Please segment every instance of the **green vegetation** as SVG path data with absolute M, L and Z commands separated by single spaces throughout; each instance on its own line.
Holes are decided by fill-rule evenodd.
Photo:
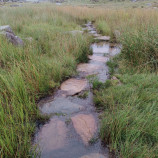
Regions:
M 158 118 L 157 120 L 158 112 L 157 106 L 158 104 L 158 95 L 157 90 L 158 82 L 157 84 L 158 76 L 154 74 L 132 74 L 134 75 L 125 74 L 123 75 L 120 75 L 120 79 L 122 83 L 121 85 L 117 85 L 113 86 L 112 84 L 108 87 L 99 89 L 99 91 L 95 91 L 95 100 L 96 106 L 104 111 L 101 117 L 102 119 L 102 127 L 100 133 L 101 137 L 105 144 L 109 144 L 111 151 L 114 150 L 116 154 L 122 157 L 128 158 L 129 157 L 158 157 L 158 133 L 157 135 L 158 128 Z
M 127 158 L 131 157 L 136 158 L 149 158 L 147 157 L 153 158 L 158 157 L 158 118 L 157 120 L 158 114 L 158 93 L 157 89 L 158 83 L 157 67 L 158 61 L 158 52 L 157 37 L 158 29 L 152 22 L 150 25 L 139 26 L 142 28 L 133 27 L 130 29 L 126 29 L 126 32 L 122 32 L 121 36 L 118 40 L 122 45 L 122 51 L 120 55 L 107 63 L 109 67 L 110 71 L 110 75 L 116 75 L 120 82 L 113 80 L 114 79 L 109 80 L 101 86 L 99 83 L 94 83 L 94 95 L 95 93 L 94 101 L 97 108 L 101 109 L 104 113 L 100 116 L 102 121 L 100 135 L 104 143 L 109 145 L 111 151 L 115 151 L 115 154 L 120 157 Z
M 72 35 L 69 31 L 82 29 L 79 25 L 89 21 L 93 21 L 99 31 L 104 34 L 112 36 L 116 41 L 121 43 L 123 48 L 120 56 L 107 63 L 110 68 L 110 74 L 117 76 L 121 83 L 110 80 L 103 84 L 96 79 L 92 80 L 93 88 L 95 96 L 94 100 L 98 108 L 103 110 L 102 118 L 101 137 L 104 143 L 109 145 L 110 149 L 115 151 L 116 155 L 127 158 L 131 157 L 150 158 L 158 157 L 158 107 L 157 75 L 158 53 L 158 14 L 157 10 L 149 9 L 108 9 L 117 6 L 117 8 L 122 7 L 123 2 L 116 2 L 114 5 L 109 2 L 104 6 L 81 6 L 83 7 L 65 6 L 56 7 L 50 4 L 45 4 L 33 6 L 17 8 L 0 8 L 0 25 L 10 25 L 15 33 L 24 40 L 25 47 L 16 47 L 8 43 L 5 38 L 0 37 L 0 153 L 1 157 L 29 157 L 33 156 L 33 148 L 31 151 L 31 139 L 34 133 L 35 125 L 35 121 L 43 121 L 47 119 L 42 117 L 39 112 L 37 106 L 37 101 L 43 96 L 48 94 L 55 88 L 59 86 L 62 81 L 68 78 L 76 73 L 76 66 L 79 62 L 83 62 L 87 61 L 87 56 L 90 52 L 89 47 L 91 40 L 87 35 Z M 26 38 L 33 37 L 31 42 Z M 132 3 L 131 8 L 138 3 Z M 136 7 L 140 7 L 144 1 Z M 81 97 L 87 97 L 86 93 Z M 120 33 L 118 37 L 116 31 Z M 91 143 L 95 142 L 92 138 Z M 117 67 L 118 71 L 114 71 Z
M 0 10 L 0 24 L 3 25 L 10 24 L 15 33 L 22 37 L 25 43 L 25 47 L 16 47 L 8 43 L 5 38 L 1 37 L 0 40 L 0 109 L 0 153 L 1 157 L 31 157 L 32 153 L 30 150 L 31 142 L 31 138 L 34 132 L 35 126 L 36 120 L 47 119 L 40 116 L 36 103 L 39 99 L 41 97 L 47 94 L 51 90 L 60 85 L 61 82 L 75 73 L 77 63 L 84 62 L 89 52 L 89 45 L 90 39 L 86 35 L 82 36 L 79 34 L 75 36 L 67 32 L 70 30 L 80 29 L 73 18 L 64 15 L 56 11 L 54 7 L 41 6 L 43 7 L 27 7 L 21 8 Z M 33 37 L 33 42 L 27 41 L 26 37 Z
M 79 94 L 79 96 L 78 97 L 82 99 L 86 99 L 88 97 L 89 93 L 88 91 L 84 91 L 83 93 Z
M 101 34 L 109 36 L 112 35 L 111 29 L 110 28 L 107 23 L 103 20 L 99 20 L 97 23 L 97 26 L 96 26 L 98 30 L 98 32 L 102 33 Z

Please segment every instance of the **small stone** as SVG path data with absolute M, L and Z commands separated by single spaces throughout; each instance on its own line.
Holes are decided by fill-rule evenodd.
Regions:
M 110 36 L 101 36 L 94 38 L 95 40 L 108 41 L 110 40 Z
M 98 74 L 97 70 L 102 69 L 102 67 L 98 65 L 94 64 L 80 64 L 77 66 L 77 70 L 78 72 L 82 72 L 86 73 L 86 77 L 88 75 L 91 75 Z
M 60 113 L 67 114 L 71 114 L 77 112 L 78 112 L 84 109 L 84 107 L 78 104 L 74 103 L 70 101 L 66 98 L 55 98 L 52 102 L 44 104 L 44 105 L 40 107 L 40 111 L 41 109 L 42 113 L 47 114 Z
M 56 150 L 61 148 L 65 146 L 66 142 L 66 138 L 68 129 L 67 130 L 65 122 L 62 121 L 58 119 L 51 119 L 49 123 L 43 126 L 39 132 L 36 138 L 36 143 L 40 144 L 39 145 L 40 151 L 41 151 L 41 155 L 47 153 L 51 152 L 52 150 Z
M 9 42 L 10 42 L 14 45 L 19 46 L 23 46 L 24 42 L 23 44 L 22 38 L 21 40 L 17 35 L 16 37 L 10 26 L 8 25 L 4 25 L 6 26 L 0 26 L 0 32 L 1 30 L 0 34 L 5 36 Z
M 97 127 L 95 119 L 92 114 L 87 114 L 89 115 L 83 114 L 80 114 L 76 115 L 71 118 L 73 123 L 73 125 L 76 131 L 81 137 L 85 145 L 88 145 L 89 142 L 93 137 L 97 129 Z
M 23 44 L 22 38 L 21 40 L 18 36 L 13 35 L 12 33 L 6 32 L 6 37 L 8 40 L 10 42 L 14 45 L 19 46 L 23 46 L 24 42 Z
M 98 153 L 94 153 L 80 157 L 81 158 L 108 158 L 108 157 Z
M 88 58 L 95 61 L 102 62 L 106 62 L 110 59 L 109 58 L 101 56 L 93 55 L 89 55 Z
M 71 78 L 73 79 L 69 79 L 62 83 L 60 88 L 61 90 L 66 92 L 67 95 L 74 95 L 80 92 L 86 88 L 88 83 L 86 79 L 79 79 Z

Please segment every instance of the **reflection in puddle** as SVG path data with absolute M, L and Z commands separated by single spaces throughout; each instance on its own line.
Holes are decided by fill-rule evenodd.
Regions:
M 120 53 L 121 49 L 122 48 L 118 45 L 113 45 L 109 43 L 105 42 L 98 42 L 100 43 L 95 43 L 91 45 L 92 50 L 94 54 L 101 54 L 99 53 L 104 54 L 110 54 L 108 55 L 113 56 L 119 53 Z

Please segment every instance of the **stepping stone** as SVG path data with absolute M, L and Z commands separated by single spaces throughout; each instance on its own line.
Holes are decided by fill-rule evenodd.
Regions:
M 66 92 L 67 95 L 74 95 L 80 92 L 86 88 L 88 84 L 87 80 L 85 79 L 79 79 L 71 78 L 73 79 L 69 79 L 62 83 L 60 88 L 61 90 Z
M 73 125 L 76 131 L 81 137 L 85 145 L 88 145 L 89 141 L 93 138 L 94 135 L 97 130 L 97 127 L 95 119 L 92 114 L 80 114 L 76 115 L 71 118 L 73 123 Z
M 110 40 L 110 36 L 101 36 L 94 38 L 95 40 L 108 41 Z
M 109 58 L 101 56 L 93 55 L 89 55 L 88 58 L 95 61 L 102 62 L 106 62 L 110 59 Z
M 98 153 L 94 153 L 80 157 L 81 158 L 108 158 L 108 157 Z
M 94 55 L 95 54 L 99 54 L 97 53 L 101 54 L 99 53 L 104 54 L 108 54 L 110 51 L 110 44 L 105 42 L 98 42 L 100 43 L 95 43 L 91 45 L 91 47 Z
M 51 119 L 49 123 L 43 126 L 39 132 L 36 138 L 36 142 L 37 144 L 38 142 L 41 153 L 41 157 L 44 154 L 51 152 L 53 150 L 55 150 L 60 149 L 64 147 L 66 143 L 66 139 L 68 130 L 66 127 L 66 123 L 58 119 Z
M 59 98 L 55 98 L 52 102 L 44 104 L 44 105 L 40 107 L 40 111 L 41 109 L 42 113 L 47 114 L 57 113 L 70 114 L 81 111 L 82 110 L 84 110 L 84 107 L 78 104 L 74 103 L 70 101 L 66 98 L 61 98 L 61 97 Z
M 99 34 L 97 33 L 92 35 L 95 37 L 98 37 L 102 35 Z
M 85 64 L 80 64 L 77 66 L 77 70 L 78 72 L 82 72 L 86 73 L 86 77 L 88 75 L 91 75 L 98 74 L 97 70 L 103 69 L 102 68 L 102 67 L 98 65 L 94 64 L 87 64 L 83 63 Z

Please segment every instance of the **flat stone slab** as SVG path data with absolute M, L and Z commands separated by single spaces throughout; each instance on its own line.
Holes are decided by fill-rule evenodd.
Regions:
M 93 55 L 89 55 L 88 58 L 95 61 L 102 62 L 106 62 L 110 59 L 109 58 L 101 56 Z
M 41 153 L 41 157 L 44 154 L 51 152 L 53 150 L 55 150 L 63 148 L 66 143 L 66 139 L 68 128 L 67 130 L 66 126 L 65 122 L 64 122 L 60 120 L 55 118 L 56 119 L 51 119 L 49 123 L 43 126 L 39 132 L 36 138 L 36 142 L 37 144 L 38 142 Z
M 102 67 L 98 65 L 94 64 L 89 64 L 83 63 L 85 64 L 79 64 L 77 67 L 77 71 L 79 72 L 83 72 L 87 74 L 85 75 L 91 75 L 98 74 L 98 71 L 96 70 L 102 69 Z
M 98 153 L 94 153 L 80 157 L 81 158 L 108 158 L 108 157 Z
M 101 36 L 94 38 L 95 40 L 108 41 L 110 40 L 110 36 Z
M 62 83 L 60 88 L 61 90 L 66 92 L 67 95 L 74 95 L 80 92 L 86 88 L 88 84 L 87 80 L 85 79 L 78 79 L 73 78 L 69 79 Z
M 82 110 L 84 110 L 84 107 L 78 104 L 74 103 L 70 101 L 66 98 L 61 98 L 61 97 L 59 98 L 55 98 L 52 102 L 48 103 L 45 104 L 40 107 L 41 112 L 45 114 L 49 114 L 58 113 L 70 114 L 81 111 Z
M 73 116 L 71 119 L 73 123 L 73 125 L 77 133 L 79 134 L 83 141 L 85 145 L 88 145 L 89 142 L 93 137 L 97 130 L 97 125 L 95 119 L 92 114 L 80 114 Z

